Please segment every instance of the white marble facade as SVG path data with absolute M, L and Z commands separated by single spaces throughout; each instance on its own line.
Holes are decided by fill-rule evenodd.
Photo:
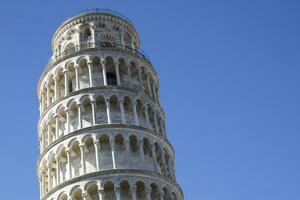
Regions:
M 65 21 L 55 33 L 52 42 L 53 54 L 38 83 L 38 93 L 40 104 L 40 118 L 38 125 L 40 152 L 37 168 L 40 184 L 40 195 L 42 200 L 183 200 L 183 193 L 175 178 L 174 161 L 174 151 L 166 136 L 165 115 L 159 101 L 159 79 L 149 59 L 139 51 L 140 41 L 138 34 L 130 21 L 118 14 L 110 11 L 95 10 L 82 13 Z

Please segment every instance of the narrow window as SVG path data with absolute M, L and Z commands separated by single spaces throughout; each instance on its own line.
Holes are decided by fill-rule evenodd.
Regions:
M 117 85 L 117 83 L 116 74 L 112 72 L 108 72 L 107 75 L 107 84 L 110 85 Z

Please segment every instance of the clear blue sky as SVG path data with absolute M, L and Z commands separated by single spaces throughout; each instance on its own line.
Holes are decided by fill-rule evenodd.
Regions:
M 300 81 L 299 77 L 300 71 L 300 1 L 261 0 L 243 1 L 192 0 L 172 1 L 153 0 L 149 1 L 85 0 L 76 1 L 58 0 L 30 0 L 22 1 L 10 0 L 0 2 L 0 19 L 1 101 L 1 141 L 0 150 L 1 154 L 0 177 L 1 199 L 24 200 L 38 199 L 38 188 L 35 168 L 38 155 L 36 124 L 38 117 L 38 103 L 36 93 L 37 81 L 51 55 L 50 44 L 52 35 L 60 23 L 67 17 L 87 8 L 107 8 L 121 12 L 133 21 L 142 39 L 142 48 L 151 58 L 158 72 L 161 82 L 161 101 L 167 114 L 168 137 L 176 149 L 176 165 L 178 181 L 182 187 L 188 200 L 293 200 L 300 199 Z

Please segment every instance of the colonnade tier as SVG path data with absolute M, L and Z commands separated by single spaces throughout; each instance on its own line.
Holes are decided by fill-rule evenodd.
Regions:
M 158 92 L 159 84 L 156 75 L 152 73 L 150 73 L 147 66 L 142 64 L 136 60 L 131 60 L 123 56 L 115 56 L 111 55 L 103 56 L 95 56 L 88 55 L 70 59 L 58 65 L 50 71 L 47 74 L 40 82 L 38 91 L 40 103 L 40 108 L 41 114 L 56 101 L 57 101 L 71 93 L 88 87 L 107 86 L 109 85 L 120 86 L 133 89 L 137 91 L 141 91 L 146 94 L 158 104 L 159 104 Z
M 183 194 L 181 188 L 172 180 L 151 172 L 140 170 L 113 170 L 109 171 L 101 172 L 85 175 L 78 185 L 79 178 L 68 181 L 60 187 L 58 187 L 47 194 L 41 199 L 60 200 L 179 200 L 183 199 Z
M 102 42 L 107 45 L 109 44 L 112 45 L 119 44 L 136 49 L 140 49 L 140 39 L 136 30 L 132 23 L 129 20 L 122 16 L 118 15 L 114 12 L 113 14 L 109 13 L 105 9 L 105 13 L 84 13 L 71 18 L 60 25 L 60 26 L 55 33 L 52 40 L 52 48 L 54 56 L 76 49 L 80 49 L 90 45 L 92 43 L 98 42 Z
M 58 139 L 75 131 L 83 128 L 103 124 L 123 124 L 139 126 L 152 130 L 166 138 L 165 118 L 162 109 L 156 106 L 156 104 L 148 100 L 149 98 L 140 96 L 136 93 L 126 92 L 122 90 L 112 90 L 107 88 L 104 90 L 95 90 L 88 92 L 78 94 L 60 101 L 45 113 L 45 115 L 41 116 L 38 127 L 39 133 L 40 150 L 42 151 Z
M 171 179 L 175 180 L 173 155 L 172 148 L 162 140 L 158 140 L 156 138 L 145 136 L 140 132 L 135 134 L 129 131 L 125 131 L 122 133 L 114 131 L 108 131 L 105 133 L 95 134 L 87 134 L 67 139 L 63 142 L 54 146 L 45 154 L 41 156 L 41 159 L 38 164 L 38 171 L 42 187 L 43 195 L 45 194 L 66 181 L 92 172 L 103 171 L 111 169 L 141 169 L 155 172 Z M 114 134 L 109 132 L 117 132 Z

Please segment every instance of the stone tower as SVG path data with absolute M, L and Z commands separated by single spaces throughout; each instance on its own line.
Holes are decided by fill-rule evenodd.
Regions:
M 180 187 L 176 182 L 174 168 L 174 150 L 167 139 L 165 124 L 165 114 L 159 102 L 159 80 L 156 72 L 151 62 L 140 50 L 140 38 L 132 23 L 120 14 L 106 10 L 93 10 L 79 14 L 63 22 L 55 33 L 52 42 L 53 55 L 46 67 L 38 83 L 38 93 L 40 104 L 40 118 L 38 125 L 40 152 L 37 168 L 40 184 L 40 195 L 42 200 L 183 200 L 183 193 Z

